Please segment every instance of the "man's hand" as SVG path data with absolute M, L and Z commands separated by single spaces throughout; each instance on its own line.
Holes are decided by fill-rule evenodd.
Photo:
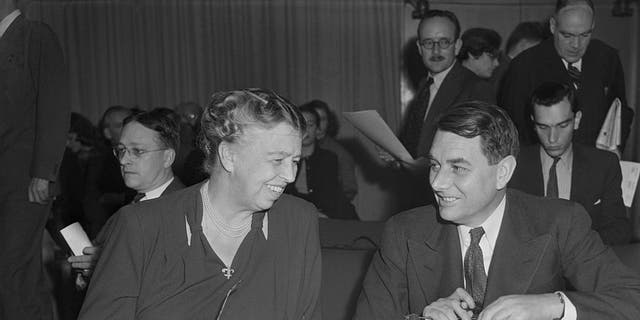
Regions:
M 94 269 L 95 265 L 98 260 L 100 255 L 101 249 L 100 247 L 85 247 L 83 250 L 83 255 L 79 256 L 72 256 L 68 258 L 68 261 L 74 269 L 80 269 L 85 277 L 89 277 L 92 273 Z
M 547 294 L 517 295 L 510 295 L 501 297 L 489 305 L 480 313 L 479 320 L 499 320 L 503 319 L 518 320 L 534 320 L 553 319 L 560 318 L 564 311 L 564 305 L 556 294 L 551 293 Z
M 473 314 L 470 309 L 476 308 L 472 297 L 462 288 L 458 288 L 448 297 L 439 299 L 424 308 L 423 313 L 423 317 L 429 317 L 434 320 L 470 320 Z
M 44 179 L 34 177 L 31 180 L 28 190 L 28 200 L 35 203 L 42 204 L 46 204 L 49 199 L 49 181 Z

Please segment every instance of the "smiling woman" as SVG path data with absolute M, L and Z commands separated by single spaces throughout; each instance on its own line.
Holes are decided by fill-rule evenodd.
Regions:
M 202 129 L 199 144 L 206 156 L 205 165 L 211 177 L 206 182 L 161 198 L 127 207 L 117 214 L 114 231 L 110 236 L 95 272 L 79 319 L 319 319 L 320 255 L 316 208 L 307 202 L 282 194 L 286 185 L 295 179 L 305 124 L 304 119 L 296 107 L 275 93 L 258 89 L 215 93 L 202 118 Z

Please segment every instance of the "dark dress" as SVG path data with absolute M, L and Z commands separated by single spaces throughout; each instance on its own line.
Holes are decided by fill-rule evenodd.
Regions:
M 79 319 L 320 319 L 320 310 L 318 302 L 321 264 L 316 209 L 310 204 L 284 194 L 267 213 L 268 234 L 266 238 L 262 231 L 262 224 L 265 213 L 256 213 L 253 218 L 251 230 L 240 246 L 231 267 L 235 271 L 228 280 L 223 271 L 224 265 L 209 245 L 202 231 L 202 201 L 199 184 L 163 197 L 126 207 L 116 214 L 115 221 L 92 279 Z M 189 224 L 192 239 L 188 245 L 185 220 Z

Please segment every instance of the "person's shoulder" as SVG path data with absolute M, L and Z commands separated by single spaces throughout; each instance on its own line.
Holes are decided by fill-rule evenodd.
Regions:
M 427 205 L 401 212 L 393 216 L 386 221 L 387 228 L 392 228 L 397 233 L 402 235 L 407 238 L 423 238 L 432 232 L 434 228 L 442 224 L 449 224 L 449 223 L 440 219 L 436 208 L 432 205 Z
M 176 212 L 182 212 L 187 208 L 193 207 L 197 206 L 197 201 L 199 201 L 199 191 L 202 184 L 198 184 L 193 186 L 174 191 L 154 199 L 139 202 L 139 203 L 129 205 L 125 207 L 136 215 L 142 220 L 152 222 L 161 220 L 166 217 L 174 217 Z
M 318 216 L 318 210 L 313 204 L 303 199 L 287 194 L 282 194 L 269 211 L 269 216 L 277 215 L 278 217 L 288 221 L 303 223 L 306 221 L 317 220 Z
M 605 165 L 618 164 L 619 162 L 617 155 L 610 151 L 602 150 L 592 146 L 576 143 L 574 145 L 574 157 L 580 157 L 577 161 L 589 161 L 596 164 Z
M 603 54 L 610 55 L 614 54 L 617 55 L 618 50 L 612 46 L 609 45 L 603 41 L 598 39 L 592 39 L 589 43 L 588 49 L 586 50 L 591 51 Z
M 532 195 L 516 189 L 508 189 L 507 194 L 507 209 L 514 214 L 518 214 L 522 216 L 530 228 L 542 232 L 548 231 L 551 225 L 563 224 L 564 225 L 570 225 L 572 220 L 579 218 L 588 218 L 585 209 L 579 204 L 573 201 L 562 199 L 555 199 Z

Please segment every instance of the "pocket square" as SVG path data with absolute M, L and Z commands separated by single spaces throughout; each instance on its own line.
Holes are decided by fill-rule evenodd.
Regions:
M 602 202 L 601 199 L 597 199 L 594 203 L 593 205 L 597 205 L 601 203 Z

